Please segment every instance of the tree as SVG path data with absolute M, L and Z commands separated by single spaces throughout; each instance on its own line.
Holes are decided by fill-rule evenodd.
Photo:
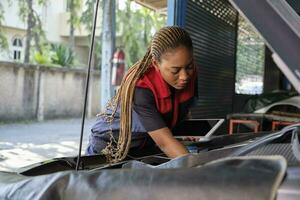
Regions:
M 85 27 L 89 32 L 89 36 L 90 38 L 89 42 L 90 42 L 91 40 L 91 36 L 92 32 L 93 24 L 94 13 L 96 0 L 86 0 L 85 3 L 85 8 L 86 8 L 83 12 L 80 18 L 80 21 Z M 100 39 L 97 39 L 93 42 L 95 42 L 95 48 L 93 52 L 93 56 L 92 65 L 95 69 L 98 66 L 100 66 L 101 60 L 101 48 L 102 48 L 101 44 Z M 100 3 L 100 9 L 102 6 L 102 0 L 100 0 L 99 5 Z M 101 16 L 100 11 L 102 12 L 101 8 L 98 12 L 99 13 L 98 16 Z M 89 43 L 89 49 L 91 46 L 91 44 Z M 100 36 L 101 35 L 97 36 L 100 37 Z
M 150 41 L 151 36 L 159 29 L 166 24 L 166 17 L 144 7 L 136 9 L 132 9 L 134 2 L 127 0 L 124 9 L 122 9 L 118 5 L 117 14 L 117 32 L 119 36 L 116 46 L 123 48 L 126 55 L 126 65 L 129 66 L 133 65 L 137 61 L 142 58 L 142 57 L 146 51 Z
M 126 65 L 130 66 L 141 58 L 145 52 L 149 44 L 151 36 L 154 32 L 166 24 L 166 16 L 161 15 L 149 9 L 143 7 L 135 9 L 133 9 L 135 3 L 130 0 L 123 1 L 121 2 L 125 2 L 125 7 L 122 9 L 120 5 L 121 1 L 116 1 L 117 5 L 116 14 L 116 29 L 117 35 L 116 42 L 116 46 L 123 49 L 126 55 Z M 86 0 L 85 5 L 86 8 L 82 14 L 81 18 L 81 22 L 85 25 L 88 30 L 92 30 L 93 15 L 95 0 Z M 98 40 L 96 40 L 95 49 L 95 53 L 94 57 L 97 61 L 101 61 L 101 47 L 102 43 Z M 103 4 L 103 0 L 99 2 Z
M 265 46 L 263 40 L 259 34 L 253 28 L 243 17 L 239 17 L 238 28 L 237 53 L 236 51 L 236 92 L 246 94 L 253 94 L 252 92 L 256 93 L 260 91 L 259 88 L 254 90 L 249 84 L 251 81 L 252 85 L 256 82 L 260 82 L 263 83 L 264 64 Z
M 94 11 L 96 0 L 86 0 L 85 3 L 85 8 L 86 8 L 83 12 L 80 18 L 80 22 L 84 24 L 86 28 L 86 29 L 90 31 L 90 35 L 92 31 L 92 30 L 94 14 Z M 102 1 L 100 1 L 100 5 L 102 6 Z
M 69 22 L 70 26 L 70 34 L 69 41 L 70 41 L 69 45 L 71 50 L 74 51 L 75 47 L 75 29 L 79 27 L 80 23 L 80 16 L 78 15 L 80 7 L 81 7 L 81 0 L 68 0 L 69 10 L 70 14 L 70 18 L 68 22 Z
M 30 59 L 31 43 L 33 39 L 35 43 L 35 46 L 38 52 L 42 53 L 42 44 L 46 38 L 44 32 L 42 28 L 42 24 L 38 14 L 33 8 L 33 0 L 19 0 L 19 15 L 23 21 L 27 23 L 26 36 L 25 48 L 25 52 L 24 63 L 29 63 Z M 38 0 L 38 6 L 42 6 L 46 5 L 46 0 Z
M 7 49 L 8 47 L 8 43 L 6 38 L 3 32 L 3 28 L 2 26 L 4 19 L 4 9 L 2 4 L 0 1 L 0 49 Z

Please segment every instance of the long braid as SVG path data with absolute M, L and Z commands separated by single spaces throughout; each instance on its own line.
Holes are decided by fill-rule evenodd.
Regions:
M 132 111 L 133 97 L 136 83 L 147 71 L 151 67 L 151 63 L 153 59 L 160 61 L 162 54 L 170 50 L 180 46 L 184 46 L 191 50 L 192 50 L 192 42 L 190 37 L 188 33 L 183 29 L 175 26 L 165 27 L 159 30 L 154 36 L 152 40 L 151 44 L 143 58 L 143 59 L 136 63 L 128 70 L 127 75 L 123 79 L 121 83 L 120 87 L 116 95 L 108 105 L 114 109 L 111 115 L 107 117 L 107 121 L 111 124 L 119 105 L 120 107 L 120 124 L 119 137 L 117 142 L 115 141 L 111 131 L 111 140 L 107 147 L 102 151 L 106 156 L 109 162 L 117 162 L 125 158 L 130 148 L 131 140 Z

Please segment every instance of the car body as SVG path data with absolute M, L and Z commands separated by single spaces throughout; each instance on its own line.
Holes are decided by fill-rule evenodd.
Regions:
M 20 169 L 19 173 L 0 172 L 0 198 L 5 199 L 250 199 L 300 199 L 300 172 L 299 143 L 300 125 L 296 124 L 275 132 L 268 132 L 214 136 L 195 142 L 185 142 L 185 146 L 194 146 L 198 147 L 198 153 L 185 156 L 170 160 L 164 155 L 130 155 L 125 160 L 115 163 L 107 163 L 105 157 L 100 155 L 93 156 L 73 157 L 54 159 Z M 298 77 L 300 61 L 300 56 L 289 51 L 300 50 L 300 36 L 293 24 L 286 18 L 290 16 L 288 5 L 281 1 L 255 0 L 251 1 L 237 0 L 230 0 L 236 9 L 247 18 L 262 35 L 268 45 L 274 52 L 273 58 L 297 90 L 300 93 L 300 73 Z M 268 25 L 276 26 L 288 37 L 284 42 L 277 33 L 268 33 Z M 297 98 L 288 99 L 285 103 L 295 103 Z M 294 43 L 293 47 L 286 48 L 286 42 L 290 45 Z M 79 171 L 73 170 L 79 162 Z M 290 19 L 299 26 L 299 21 L 295 21 Z M 265 108 L 263 112 L 267 112 L 270 108 Z
M 265 114 L 270 112 L 274 110 L 283 110 L 283 108 L 288 106 L 292 108 L 289 108 L 294 111 L 296 113 L 300 114 L 300 96 L 295 96 L 288 98 L 271 104 L 262 108 L 259 109 L 254 112 L 254 113 L 258 113 Z

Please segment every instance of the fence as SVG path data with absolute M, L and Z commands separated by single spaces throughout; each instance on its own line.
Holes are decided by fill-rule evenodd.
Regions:
M 0 121 L 28 120 L 40 120 L 57 118 L 76 117 L 80 117 L 82 114 L 82 107 L 84 99 L 86 75 L 86 69 L 74 69 L 21 64 L 17 63 L 0 62 Z M 87 113 L 88 117 L 93 116 L 100 111 L 100 71 L 93 71 L 91 76 L 90 89 L 88 98 Z

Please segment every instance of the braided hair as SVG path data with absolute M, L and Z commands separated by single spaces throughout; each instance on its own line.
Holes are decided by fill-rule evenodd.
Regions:
M 113 111 L 111 115 L 106 117 L 107 121 L 111 123 L 118 108 L 120 105 L 120 125 L 119 136 L 118 141 L 115 141 L 111 130 L 111 141 L 107 146 L 102 152 L 107 158 L 109 162 L 117 162 L 123 160 L 126 156 L 130 148 L 131 138 L 132 112 L 133 99 L 135 87 L 137 80 L 141 78 L 147 71 L 152 65 L 152 61 L 153 59 L 160 62 L 163 54 L 169 51 L 181 46 L 185 47 L 192 52 L 193 48 L 192 41 L 188 33 L 182 28 L 175 26 L 168 26 L 160 29 L 153 37 L 151 43 L 146 52 L 143 58 L 132 66 L 128 71 L 127 75 L 123 79 L 121 83 L 120 87 L 117 93 L 109 103 L 107 107 L 111 107 Z

